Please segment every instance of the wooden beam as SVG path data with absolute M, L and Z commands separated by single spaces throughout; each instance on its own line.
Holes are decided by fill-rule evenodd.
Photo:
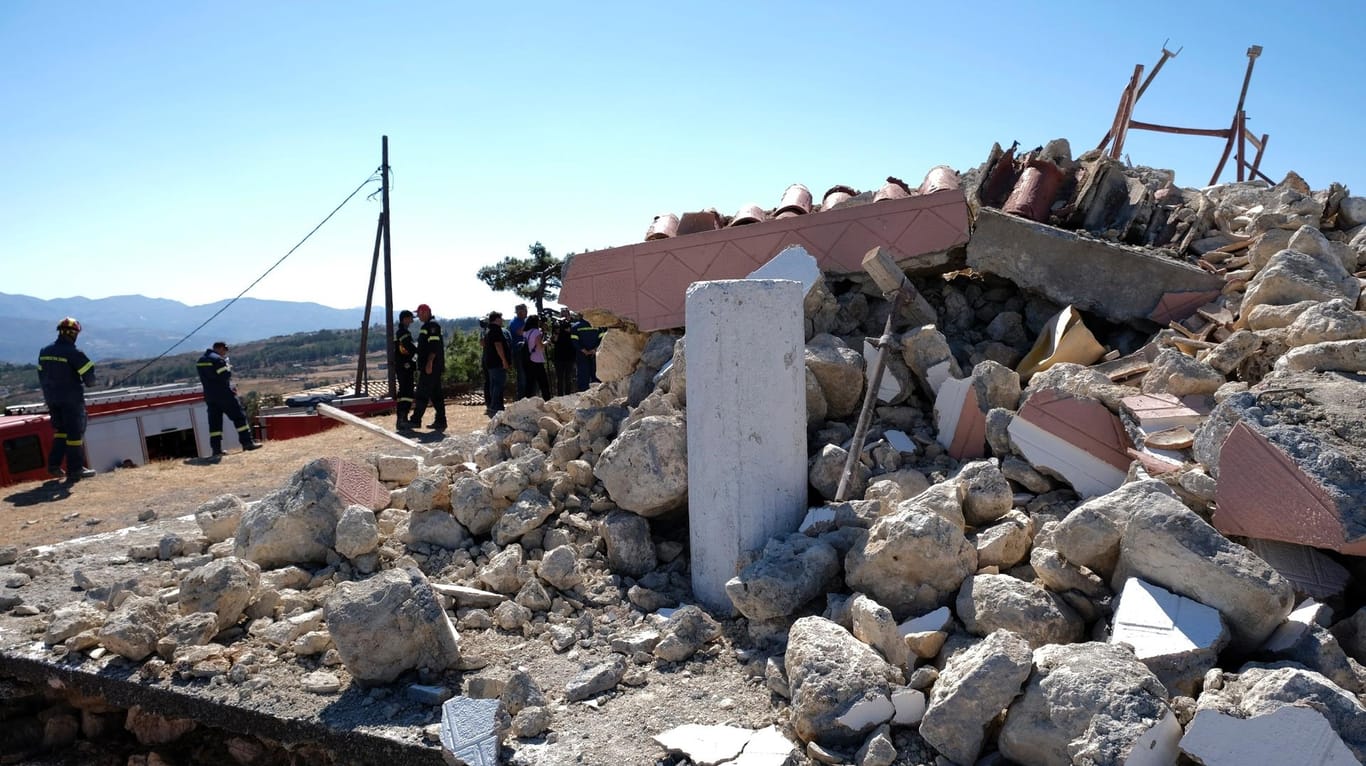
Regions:
M 425 455 L 431 453 L 431 448 L 383 428 L 333 406 L 319 403 L 316 407 L 318 413 L 347 424 L 352 425 L 385 437 L 416 450 Z
M 1130 128 L 1155 132 L 1227 138 L 1231 132 L 1227 129 L 1209 129 L 1187 128 L 1147 123 L 1139 121 L 1130 121 Z

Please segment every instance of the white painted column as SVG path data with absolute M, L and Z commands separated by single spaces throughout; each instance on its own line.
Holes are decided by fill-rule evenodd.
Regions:
M 724 589 L 725 582 L 737 574 L 746 552 L 760 550 L 771 537 L 797 530 L 807 505 L 807 468 L 804 339 L 802 305 L 804 290 L 800 282 L 772 278 L 696 282 L 687 289 L 685 339 L 691 576 L 694 595 L 703 606 L 717 613 L 730 615 L 735 611 Z

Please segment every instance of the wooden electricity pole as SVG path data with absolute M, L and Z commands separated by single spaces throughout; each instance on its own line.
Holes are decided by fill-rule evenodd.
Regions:
M 374 290 L 381 252 L 383 256 L 385 321 L 386 332 L 387 396 L 396 398 L 396 362 L 393 341 L 394 336 L 391 258 L 390 177 L 387 136 L 382 136 L 381 185 L 382 209 L 379 216 L 361 333 L 358 363 L 354 391 L 356 395 L 363 395 L 368 378 L 366 367 L 369 329 Z

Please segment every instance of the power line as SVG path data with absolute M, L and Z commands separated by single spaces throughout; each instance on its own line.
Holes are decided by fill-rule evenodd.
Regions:
M 212 315 L 195 328 L 158 355 L 119 381 L 116 387 L 122 386 L 152 364 L 162 359 L 233 305 L 304 244 L 344 206 L 367 185 L 380 179 L 380 169 L 377 168 L 320 222 L 294 246 L 245 288 Z

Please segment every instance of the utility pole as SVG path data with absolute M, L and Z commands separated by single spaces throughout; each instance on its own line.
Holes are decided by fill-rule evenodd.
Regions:
M 396 378 L 396 363 L 395 350 L 393 345 L 394 331 L 393 293 L 391 263 L 391 234 L 392 224 L 390 204 L 390 170 L 387 134 L 382 139 L 382 162 L 381 166 L 383 251 L 385 288 L 386 343 L 388 367 L 388 397 L 397 397 Z

